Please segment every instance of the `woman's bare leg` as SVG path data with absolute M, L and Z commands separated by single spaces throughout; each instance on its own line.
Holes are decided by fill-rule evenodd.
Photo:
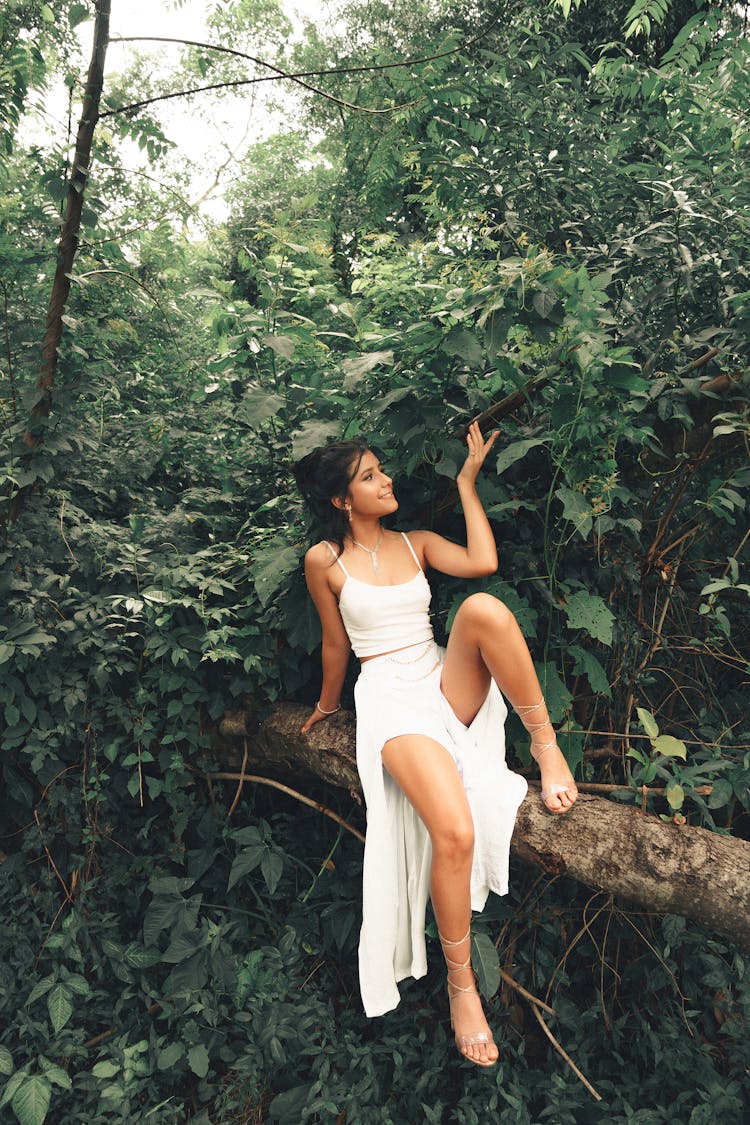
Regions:
M 539 764 L 545 803 L 551 812 L 565 812 L 575 801 L 578 792 L 564 757 L 555 742 L 555 735 L 545 707 L 539 705 L 543 696 L 527 644 L 513 615 L 503 603 L 489 594 L 479 593 L 468 597 L 458 611 L 451 630 L 442 675 L 442 690 L 458 718 L 467 725 L 475 717 L 486 696 L 491 676 L 516 710 L 532 736 L 531 752 Z
M 498 1052 L 485 1018 L 471 968 L 452 969 L 450 964 L 462 964 L 470 960 L 470 881 L 474 841 L 473 823 L 465 792 L 454 761 L 446 749 L 434 740 L 420 735 L 403 735 L 388 741 L 381 752 L 384 765 L 416 810 L 427 828 L 432 843 L 431 898 L 440 934 L 451 944 L 445 951 L 449 961 L 451 991 L 456 992 L 450 1004 L 456 1038 L 486 1034 L 488 1041 L 459 1047 L 467 1057 L 478 1064 L 490 1065 L 496 1061 Z

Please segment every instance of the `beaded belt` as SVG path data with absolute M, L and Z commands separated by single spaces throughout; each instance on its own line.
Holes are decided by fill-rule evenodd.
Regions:
M 434 645 L 434 640 L 431 639 L 424 644 L 417 656 L 405 660 L 396 658 L 396 654 L 385 654 L 384 659 L 388 662 L 401 667 L 407 667 L 419 663 L 428 653 Z M 425 673 L 415 676 L 405 676 L 397 674 L 396 678 L 404 682 L 418 682 L 429 677 L 442 663 L 439 654 L 437 659 Z

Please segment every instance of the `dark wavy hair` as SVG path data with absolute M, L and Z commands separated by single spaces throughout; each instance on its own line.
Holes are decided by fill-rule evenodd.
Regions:
M 347 494 L 349 484 L 356 474 L 363 456 L 372 447 L 360 440 L 333 442 L 318 448 L 298 461 L 293 467 L 294 475 L 298 486 L 312 515 L 315 527 L 325 538 L 335 542 L 341 554 L 344 548 L 344 539 L 349 530 L 349 523 L 346 512 L 334 506 L 333 498 L 343 499 Z

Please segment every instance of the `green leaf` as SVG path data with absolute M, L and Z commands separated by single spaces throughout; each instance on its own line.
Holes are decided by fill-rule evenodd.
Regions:
M 20 1125 L 42 1125 L 46 1117 L 49 1108 L 51 1097 L 51 1083 L 46 1077 L 39 1075 L 33 1075 L 26 1078 L 16 1091 L 11 1104 Z
M 124 964 L 129 968 L 140 969 L 151 967 L 161 961 L 161 957 L 157 949 L 152 948 L 146 949 L 139 945 L 134 943 L 126 949 L 122 959 Z
M 248 847 L 238 854 L 233 863 L 230 873 L 227 890 L 230 890 L 239 879 L 259 866 L 267 850 L 265 845 Z
M 161 956 L 161 961 L 171 964 L 178 964 L 193 956 L 201 947 L 202 942 L 200 933 L 194 932 L 188 935 L 183 934 L 175 937 Z
M 650 739 L 655 739 L 659 734 L 659 728 L 653 715 L 649 712 L 642 708 L 637 708 L 637 713 L 641 724 L 645 732 Z
M 729 803 L 733 796 L 734 791 L 731 783 L 725 778 L 720 778 L 713 783 L 712 790 L 708 800 L 708 807 L 714 809 L 723 807 Z
M 504 448 L 498 455 L 496 465 L 497 473 L 501 474 L 513 464 L 524 457 L 531 449 L 545 444 L 544 440 L 534 438 L 512 443 Z
M 12 1055 L 6 1046 L 0 1046 L 0 1074 L 5 1075 L 10 1075 L 15 1071 Z
M 670 781 L 666 787 L 666 795 L 669 806 L 676 811 L 682 808 L 685 796 L 683 787 L 678 783 L 674 781 Z
M 52 1083 L 63 1089 L 68 1090 L 72 1088 L 72 1080 L 67 1072 L 60 1066 L 52 1062 L 44 1056 L 40 1056 L 39 1061 L 44 1075 Z
M 573 660 L 573 671 L 575 675 L 585 674 L 593 692 L 611 698 L 611 688 L 604 668 L 594 655 L 587 650 L 579 646 L 570 646 L 568 651 Z
M 685 744 L 672 736 L 666 735 L 660 735 L 653 740 L 653 747 L 656 752 L 667 757 L 676 757 L 685 760 L 687 756 L 687 752 Z
M 555 495 L 563 503 L 563 515 L 565 519 L 572 523 L 583 539 L 587 538 L 591 531 L 593 524 L 593 513 L 590 503 L 581 493 L 563 486 L 556 490 Z
M 263 840 L 260 831 L 255 825 L 250 825 L 230 832 L 229 835 L 236 843 L 243 847 L 247 847 L 262 844 Z
M 535 293 L 532 299 L 533 306 L 539 315 L 546 319 L 558 303 L 559 299 L 558 295 L 551 289 L 543 289 Z
M 583 629 L 593 638 L 611 647 L 613 637 L 614 615 L 601 597 L 582 590 L 569 596 L 563 606 L 569 627 Z
M 499 959 L 497 949 L 489 936 L 481 932 L 472 934 L 472 965 L 476 974 L 478 987 L 483 996 L 488 1000 L 497 992 L 500 982 Z
M 323 444 L 340 436 L 342 426 L 337 422 L 324 422 L 315 420 L 306 422 L 292 435 L 292 460 L 298 460 Z
M 269 604 L 273 596 L 280 588 L 289 574 L 299 567 L 299 548 L 290 546 L 284 536 L 279 536 L 264 549 L 258 552 L 250 570 L 257 593 L 263 607 Z
M 296 343 L 293 339 L 287 336 L 276 336 L 268 334 L 263 337 L 263 344 L 268 347 L 277 354 L 288 360 L 292 358 Z
M 157 1066 L 159 1070 L 167 1070 L 173 1067 L 184 1054 L 184 1046 L 180 1043 L 172 1043 L 160 1051 L 157 1061 Z
M 154 899 L 147 909 L 144 919 L 143 928 L 144 943 L 146 947 L 153 946 L 156 942 L 159 934 L 164 928 L 169 928 L 175 923 L 181 912 L 183 905 L 183 898 L 165 897 L 159 897 Z
M 92 1074 L 98 1078 L 108 1079 L 113 1077 L 118 1073 L 120 1069 L 119 1065 L 110 1060 L 103 1060 L 96 1063 L 92 1069 Z
M 69 24 L 72 30 L 81 23 L 91 18 L 91 12 L 86 4 L 74 3 L 70 6 L 68 14 Z
M 59 1033 L 73 1014 L 73 1008 L 70 991 L 64 983 L 58 983 L 50 991 L 47 998 L 48 1010 L 55 1034 Z
M 270 893 L 274 894 L 282 874 L 284 865 L 283 858 L 280 854 L 266 850 L 266 853 L 261 861 L 261 871 L 267 886 Z
M 28 1006 L 33 1003 L 42 996 L 46 994 L 51 989 L 55 982 L 55 976 L 49 976 L 36 983 L 31 992 L 26 1002 Z
M 379 365 L 391 366 L 393 364 L 394 354 L 392 350 L 387 350 L 367 354 L 354 358 L 343 359 L 341 366 L 344 373 L 344 389 L 351 390 L 370 370 Z
M 297 1086 L 276 1095 L 269 1106 L 269 1112 L 274 1120 L 278 1120 L 281 1125 L 289 1125 L 303 1120 L 303 1111 L 312 1089 L 313 1083 Z
M 282 412 L 285 406 L 285 401 L 283 397 L 277 394 L 269 392 L 259 387 L 249 389 L 244 396 L 237 412 L 238 417 L 254 428 L 259 428 L 264 422 Z
M 441 349 L 449 355 L 457 357 L 464 361 L 469 367 L 480 367 L 483 359 L 483 350 L 475 334 L 464 327 L 454 327 L 441 343 Z
M 154 604 L 158 604 L 165 605 L 171 603 L 173 599 L 171 595 L 160 589 L 154 588 L 150 588 L 143 591 L 141 595 L 144 600 Z
M 196 1044 L 188 1051 L 188 1062 L 190 1067 L 194 1074 L 200 1078 L 206 1077 L 209 1067 L 209 1056 L 204 1044 Z

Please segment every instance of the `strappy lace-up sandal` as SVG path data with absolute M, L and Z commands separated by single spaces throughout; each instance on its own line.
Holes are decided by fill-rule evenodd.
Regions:
M 471 968 L 471 959 L 470 954 L 466 961 L 458 962 L 451 959 L 446 951 L 462 945 L 470 940 L 470 928 L 461 940 L 455 941 L 447 940 L 438 932 L 447 968 L 448 992 L 451 1022 L 451 1029 L 455 1031 L 452 1006 L 454 1000 L 464 993 L 477 993 L 476 983 L 467 986 L 462 986 L 455 983 L 451 980 L 451 974 Z M 472 1058 L 466 1051 L 473 1046 L 495 1044 L 491 1032 L 479 1031 L 468 1035 L 455 1035 L 455 1040 L 459 1053 L 470 1062 L 486 1068 L 496 1065 L 497 1059 L 484 1061 Z
M 545 701 L 541 700 L 538 704 L 527 706 L 516 706 L 515 709 L 524 727 L 531 736 L 531 755 L 538 764 L 541 758 L 552 750 L 556 750 L 561 754 L 548 714 L 542 722 L 528 722 L 526 716 L 546 707 Z M 541 796 L 546 808 L 553 814 L 558 814 L 567 812 L 579 794 L 574 780 L 570 774 L 570 781 L 564 784 L 554 783 L 542 788 Z M 571 793 L 572 800 L 570 805 L 555 808 L 550 805 L 550 800 L 564 793 Z M 539 742 L 535 737 L 547 727 L 552 731 L 553 737 L 550 741 Z M 570 772 L 566 764 L 566 769 Z

